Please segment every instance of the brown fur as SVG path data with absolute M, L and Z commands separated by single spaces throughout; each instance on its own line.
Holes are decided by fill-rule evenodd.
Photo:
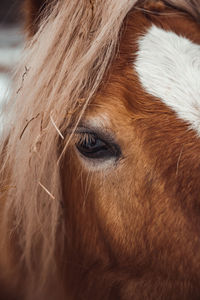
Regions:
M 200 26 L 193 17 L 182 10 L 176 9 L 161 2 L 149 1 L 141 1 L 127 15 L 121 30 L 119 47 L 110 67 L 96 93 L 90 101 L 82 117 L 82 122 L 106 113 L 110 120 L 105 129 L 114 133 L 123 155 L 117 166 L 105 171 L 91 171 L 84 164 L 76 152 L 74 147 L 77 137 L 72 136 L 66 148 L 57 131 L 56 147 L 55 152 L 50 152 L 51 148 L 43 149 L 49 145 L 40 139 L 38 146 L 38 154 L 49 151 L 48 161 L 43 166 L 45 172 L 41 177 L 45 185 L 56 199 L 49 199 L 44 191 L 39 190 L 37 195 L 41 203 L 36 202 L 36 208 L 30 201 L 24 202 L 18 195 L 33 200 L 26 189 L 24 193 L 17 191 L 16 196 L 24 207 L 16 205 L 16 209 L 28 212 L 31 219 L 31 210 L 38 209 L 38 218 L 41 222 L 41 235 L 34 232 L 31 239 L 26 234 L 32 232 L 24 227 L 31 226 L 31 230 L 38 229 L 31 224 L 32 219 L 27 220 L 21 211 L 14 212 L 16 216 L 21 216 L 12 242 L 8 248 L 13 260 L 8 258 L 9 265 L 4 262 L 4 267 L 13 268 L 20 254 L 26 255 L 22 271 L 27 280 L 20 276 L 15 293 L 19 299 L 26 298 L 34 299 L 110 300 L 175 299 L 196 300 L 200 298 L 200 285 L 199 192 L 200 142 L 195 133 L 168 108 L 157 99 L 145 93 L 132 66 L 136 56 L 138 37 L 145 33 L 152 23 L 165 29 L 184 35 L 196 43 L 200 44 Z M 29 150 L 28 135 L 45 128 L 53 135 L 55 127 L 48 127 L 47 119 L 37 115 L 35 110 L 30 112 L 28 122 L 34 117 L 33 122 L 28 123 L 22 139 L 24 144 L 18 150 L 24 151 L 24 160 Z M 48 276 L 45 288 L 33 297 L 32 281 L 38 283 L 35 278 L 39 276 L 41 259 L 40 250 L 49 257 L 48 263 L 56 263 L 56 273 L 47 273 L 55 269 L 41 264 Z M 51 164 L 65 147 L 64 155 L 56 174 L 57 181 L 48 181 L 52 171 Z M 49 244 L 55 251 L 56 260 L 52 260 L 43 239 L 47 239 L 50 233 Z M 53 116 L 62 134 L 67 134 L 66 123 L 58 124 L 57 114 Z M 29 180 L 35 176 L 21 179 L 28 187 L 35 184 Z M 7 281 L 10 287 L 14 286 L 11 275 L 7 275 Z M 47 217 L 48 208 L 54 214 L 51 219 Z M 57 228 L 52 224 L 44 223 L 50 220 L 58 224 Z M 60 192 L 56 194 L 55 184 L 59 184 Z M 27 123 L 22 123 L 19 132 L 23 131 Z M 18 255 L 13 256 L 12 248 L 17 249 Z M 11 206 L 5 212 L 12 216 Z M 32 168 L 40 167 L 31 160 Z M 12 146 L 17 147 L 16 139 L 14 145 L 8 143 L 7 148 Z M 29 244 L 22 240 L 20 236 L 28 239 Z M 17 277 L 21 269 L 20 265 L 15 274 Z M 74 116 L 79 111 L 73 106 Z M 75 122 L 72 118 L 68 128 Z M 20 167 L 15 163 L 15 172 Z M 26 84 L 22 91 L 26 95 Z M 56 235 L 52 234 L 51 230 L 56 230 Z M 22 295 L 17 291 L 22 287 Z M 18 246 L 18 241 L 25 243 Z M 57 208 L 59 214 L 54 213 Z M 27 246 L 23 252 L 23 245 Z M 29 292 L 24 295 L 25 289 Z

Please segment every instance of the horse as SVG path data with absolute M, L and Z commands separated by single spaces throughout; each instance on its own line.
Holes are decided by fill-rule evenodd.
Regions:
M 0 176 L 1 205 L 0 232 L 0 299 L 14 300 L 56 300 L 123 300 L 200 299 L 200 186 L 199 182 L 200 158 L 200 0 L 172 0 L 103 0 L 99 1 L 89 0 L 58 1 L 26 0 L 24 4 L 26 20 L 25 29 L 27 38 L 23 57 L 14 75 L 15 87 L 10 100 L 2 110 L 3 131 L 1 135 L 0 158 L 1 163 Z

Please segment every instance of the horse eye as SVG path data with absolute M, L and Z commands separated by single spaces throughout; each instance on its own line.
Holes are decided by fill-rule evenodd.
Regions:
M 92 159 L 101 159 L 118 158 L 120 154 L 119 146 L 111 142 L 107 141 L 104 140 L 94 133 L 86 133 L 81 136 L 80 140 L 76 143 L 76 147 L 81 154 L 86 157 Z

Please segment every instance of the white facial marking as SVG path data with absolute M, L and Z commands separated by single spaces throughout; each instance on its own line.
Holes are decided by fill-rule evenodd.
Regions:
M 189 126 L 196 130 L 199 136 L 200 134 L 200 46 L 192 42 L 188 39 L 172 32 L 161 29 L 153 25 L 143 37 L 139 39 L 139 49 L 137 58 L 135 64 L 136 72 L 137 70 L 141 82 L 146 91 L 154 96 L 159 98 L 169 107 L 175 111 L 179 118 L 181 118 L 191 125 Z

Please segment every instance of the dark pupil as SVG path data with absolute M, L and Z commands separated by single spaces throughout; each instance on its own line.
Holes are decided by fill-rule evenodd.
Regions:
M 94 134 L 88 134 L 88 135 L 80 139 L 80 140 L 76 145 L 76 146 L 80 153 L 86 157 L 91 158 L 97 159 L 104 158 L 108 158 L 114 156 L 115 156 L 115 152 L 111 145 L 104 141 L 99 138 Z
M 95 152 L 103 148 L 105 149 L 107 148 L 105 144 L 99 139 L 96 137 L 91 135 L 91 136 L 88 137 L 83 139 L 84 140 L 80 142 L 80 147 L 86 151 L 91 152 Z
M 98 141 L 97 138 L 96 138 L 93 136 L 89 136 L 88 138 L 84 138 L 82 142 L 81 140 L 80 143 L 79 143 L 82 148 L 85 148 L 86 151 L 88 148 L 89 152 L 90 150 L 94 150 L 97 145 Z

